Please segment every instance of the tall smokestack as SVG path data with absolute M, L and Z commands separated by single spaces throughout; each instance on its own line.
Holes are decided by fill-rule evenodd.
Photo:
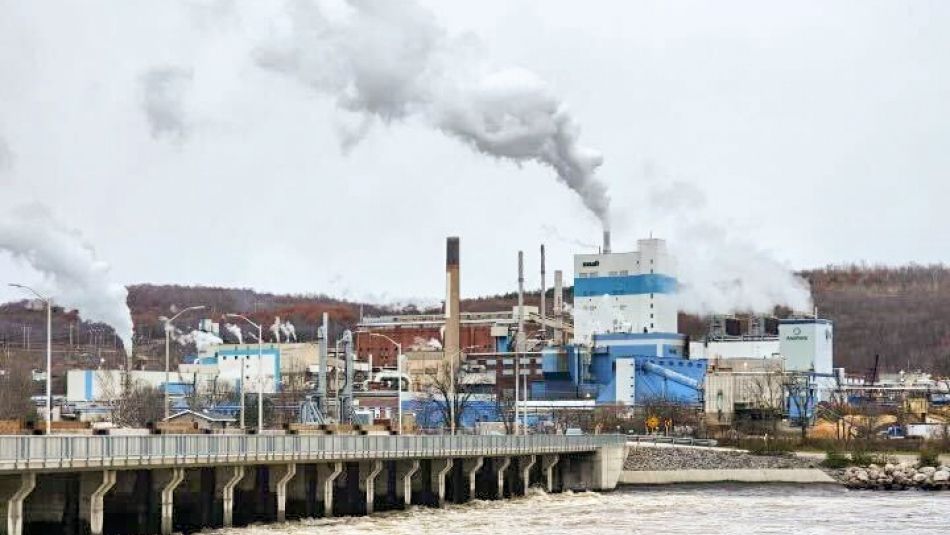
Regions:
M 443 348 L 445 359 L 451 359 L 449 365 L 456 366 L 460 357 L 460 284 L 459 280 L 460 270 L 460 245 L 458 237 L 448 237 L 446 244 L 446 289 L 445 316 L 446 322 Z
M 540 247 L 541 259 L 541 289 L 540 304 L 541 326 L 541 339 L 543 340 L 547 339 L 546 304 L 546 284 L 545 261 L 545 247 L 542 243 Z
M 557 323 L 557 326 L 554 335 L 555 344 L 563 345 L 561 326 L 563 319 L 563 272 L 560 270 L 555 270 L 554 277 L 553 314 Z
M 521 434 L 519 416 L 520 390 L 520 363 L 524 349 L 525 332 L 524 331 L 524 280 L 523 257 L 523 251 L 518 251 L 518 328 L 516 336 L 515 349 L 514 383 L 515 383 L 514 393 L 515 397 L 514 404 L 514 409 L 515 417 L 514 426 L 515 434 Z
M 603 247 L 602 251 L 605 255 L 611 253 L 610 234 L 610 230 L 603 230 Z

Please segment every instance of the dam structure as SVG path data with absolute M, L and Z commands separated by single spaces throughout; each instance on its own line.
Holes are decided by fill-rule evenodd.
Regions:
M 0 531 L 10 535 L 37 533 L 92 534 L 115 533 L 166 534 L 299 518 L 370 514 L 415 505 L 439 506 L 476 499 L 502 499 L 525 494 L 528 488 L 537 485 L 549 492 L 568 490 L 611 490 L 618 484 L 626 451 L 625 438 L 619 435 L 528 435 L 522 436 L 424 435 L 260 435 L 42 436 L 0 436 L 0 512 L 5 518 Z

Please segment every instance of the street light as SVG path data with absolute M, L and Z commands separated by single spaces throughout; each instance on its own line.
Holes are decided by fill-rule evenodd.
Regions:
M 229 318 L 238 318 L 257 328 L 258 332 L 258 379 L 258 434 L 261 434 L 263 427 L 263 373 L 262 350 L 262 326 L 252 321 L 244 315 L 236 314 L 226 314 L 225 316 Z M 242 361 L 241 374 L 241 426 L 244 427 L 244 368 Z
M 402 369 L 402 345 L 386 335 L 372 332 L 366 332 L 371 336 L 383 338 L 395 345 L 397 349 L 397 384 L 397 403 L 398 425 L 399 433 L 402 434 L 403 430 L 403 412 L 401 400 L 403 374 Z
M 51 422 L 52 418 L 51 383 L 51 319 L 52 297 L 45 297 L 32 288 L 24 285 L 14 283 L 10 283 L 9 286 L 26 290 L 32 293 L 39 299 L 45 302 L 47 307 L 47 340 L 46 363 L 46 434 L 52 434 Z
M 206 308 L 205 306 L 192 306 L 182 310 L 170 318 L 162 318 L 165 325 L 165 374 L 164 397 L 164 416 L 167 420 L 170 415 L 170 397 L 169 393 L 170 375 L 170 332 L 173 327 L 172 322 L 185 313 L 191 311 L 200 310 Z

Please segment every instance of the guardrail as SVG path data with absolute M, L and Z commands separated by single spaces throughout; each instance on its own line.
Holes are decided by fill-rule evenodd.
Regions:
M 587 452 L 606 446 L 626 444 L 627 436 L 617 435 L 437 436 L 386 436 L 230 435 L 87 436 L 0 436 L 0 472 L 31 470 L 51 471 L 76 468 L 139 468 L 168 466 L 288 462 L 340 461 L 370 459 L 425 458 Z
M 627 440 L 638 443 L 668 444 L 707 447 L 716 447 L 717 441 L 713 439 L 697 439 L 689 437 L 674 437 L 651 435 L 627 435 Z

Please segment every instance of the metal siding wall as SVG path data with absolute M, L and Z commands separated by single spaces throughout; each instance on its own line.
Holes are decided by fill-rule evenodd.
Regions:
M 575 296 L 584 297 L 590 297 L 606 295 L 639 295 L 653 293 L 661 293 L 666 294 L 675 292 L 677 284 L 675 278 L 660 274 L 647 274 L 643 275 L 615 276 L 588 278 L 575 278 Z

